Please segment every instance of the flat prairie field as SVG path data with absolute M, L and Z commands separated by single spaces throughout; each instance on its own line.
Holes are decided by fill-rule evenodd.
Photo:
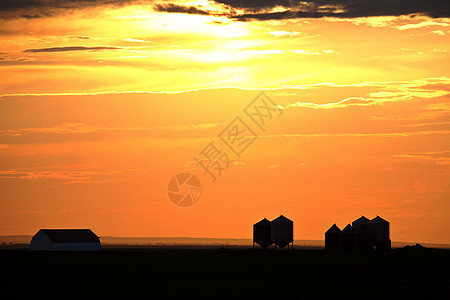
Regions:
M 412 297 L 447 298 L 450 294 L 450 250 L 434 249 L 395 249 L 384 252 L 330 252 L 323 250 L 306 250 L 302 249 L 267 251 L 251 249 L 185 248 L 118 248 L 110 247 L 98 252 L 33 252 L 22 249 L 0 250 L 1 289 L 0 294 L 2 299 L 27 297 L 31 296 L 64 299 L 100 297 L 105 298 L 133 298 L 137 297 L 156 298 L 251 298 L 264 297 L 353 298 L 360 297 L 369 298 L 400 299 Z

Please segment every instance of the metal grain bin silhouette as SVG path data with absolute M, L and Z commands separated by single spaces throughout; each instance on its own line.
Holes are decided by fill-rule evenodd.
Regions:
M 391 249 L 390 230 L 390 226 L 389 222 L 385 220 L 378 216 L 373 219 L 369 221 L 368 226 L 371 231 L 374 232 L 375 236 L 375 246 L 377 250 L 384 250 Z
M 370 220 L 363 216 L 360 217 L 360 218 L 352 222 L 352 226 L 355 230 L 355 245 L 354 245 L 356 250 L 373 250 L 375 241 L 375 236 L 373 232 L 369 229 L 368 224 Z
M 352 222 L 352 227 L 356 230 L 357 230 L 362 227 L 367 226 L 370 220 L 367 218 L 363 216 L 360 217 L 360 218 Z
M 342 250 L 346 251 L 353 250 L 354 248 L 354 243 L 355 229 L 349 224 L 341 231 L 340 236 L 340 240 L 339 249 Z
M 369 229 L 367 225 L 362 225 L 364 226 L 360 226 L 355 229 L 355 234 L 354 239 L 355 243 L 354 246 L 355 250 L 360 250 L 367 251 L 372 250 L 374 249 L 375 241 L 375 236 L 374 232 Z
M 271 234 L 271 222 L 265 218 L 264 219 L 260 221 L 253 225 L 253 247 L 256 242 L 260 247 L 261 247 L 265 249 L 266 248 L 272 245 Z
M 278 247 L 282 248 L 288 245 L 293 242 L 293 221 L 290 220 L 282 215 L 279 216 L 279 217 L 271 221 L 271 238 L 272 242 L 276 244 Z
M 335 250 L 333 251 L 339 250 L 340 239 L 340 235 L 341 231 L 338 226 L 335 224 L 331 226 L 325 234 L 325 249 L 328 250 Z

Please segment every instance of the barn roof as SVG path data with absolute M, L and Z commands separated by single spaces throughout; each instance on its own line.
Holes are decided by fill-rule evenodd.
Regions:
M 337 225 L 335 224 L 332 225 L 334 226 L 331 226 L 325 234 L 336 234 L 341 232 L 341 231 Z
M 100 243 L 99 237 L 89 229 L 41 229 L 40 231 L 44 232 L 48 236 L 52 243 Z

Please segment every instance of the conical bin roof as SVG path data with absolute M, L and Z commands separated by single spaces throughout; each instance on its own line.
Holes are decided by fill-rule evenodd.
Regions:
M 341 233 L 341 231 L 339 227 L 335 224 L 333 224 L 326 232 L 325 234 L 337 234 Z

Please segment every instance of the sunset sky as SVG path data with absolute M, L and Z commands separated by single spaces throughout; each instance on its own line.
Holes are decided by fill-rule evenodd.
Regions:
M 33 234 L 41 228 L 90 228 L 99 235 L 134 236 L 252 238 L 252 224 L 263 218 L 273 219 L 282 214 L 293 220 L 295 239 L 324 239 L 324 233 L 334 222 L 341 228 L 363 215 L 371 219 L 378 215 L 391 222 L 392 241 L 450 243 L 450 5 L 448 0 L 381 0 L 341 0 L 293 1 L 285 0 L 115 1 L 61 0 L 0 1 L 0 234 Z M 182 172 L 196 173 L 202 184 L 203 192 L 199 201 L 191 207 L 179 208 L 169 200 L 166 189 L 171 177 Z M 232 163 L 214 182 L 197 167 L 195 159 L 211 141 L 221 147 Z M 239 157 L 218 137 L 238 116 L 258 136 Z M 262 129 L 246 115 L 245 109 L 262 91 L 275 103 L 272 120 Z

